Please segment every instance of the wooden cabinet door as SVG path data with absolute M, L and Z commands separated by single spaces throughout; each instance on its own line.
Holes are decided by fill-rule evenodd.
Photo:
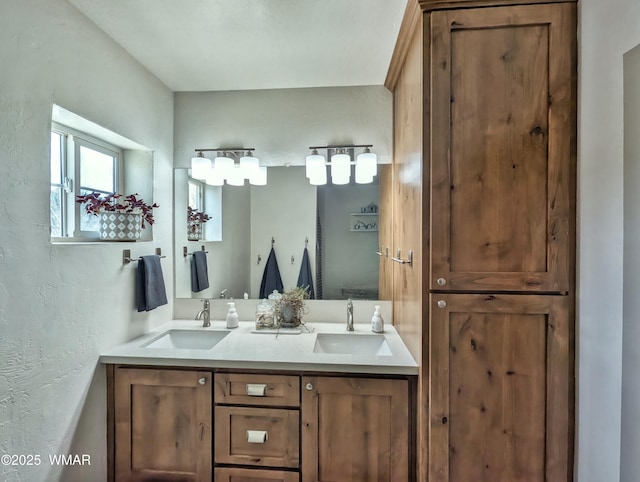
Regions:
M 177 481 L 210 482 L 212 477 L 211 430 L 212 406 L 212 373 L 202 372 L 153 369 L 130 369 L 116 368 L 114 381 L 115 413 L 115 479 L 119 482 L 160 480 L 167 481 Z
M 430 312 L 429 398 L 430 403 L 429 466 L 430 482 L 568 482 L 572 480 L 573 396 L 573 353 L 571 297 L 536 295 L 495 295 L 432 294 Z
M 432 12 L 430 26 L 431 38 L 430 81 L 431 88 L 430 139 L 431 176 L 431 257 L 429 289 L 449 291 L 522 291 L 564 293 L 570 290 L 573 262 L 575 194 L 576 116 L 576 3 L 560 3 Z
M 411 480 L 409 466 L 409 388 L 407 380 L 387 380 L 352 378 L 314 377 L 304 376 L 302 380 L 302 479 L 306 482 L 350 482 L 385 481 L 394 482 Z
M 393 300 L 393 267 L 390 259 L 392 251 L 393 237 L 393 176 L 392 165 L 388 164 L 383 164 L 378 166 L 378 174 L 380 186 L 379 207 L 379 239 L 378 243 L 379 267 L 379 281 L 378 298 L 381 300 Z

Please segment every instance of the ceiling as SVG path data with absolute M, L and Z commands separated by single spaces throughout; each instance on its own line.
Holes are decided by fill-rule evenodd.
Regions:
M 407 0 L 68 0 L 173 91 L 207 91 L 366 85 L 383 85 Z

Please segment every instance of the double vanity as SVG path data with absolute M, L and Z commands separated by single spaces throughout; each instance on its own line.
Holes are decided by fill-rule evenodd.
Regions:
M 210 327 L 202 327 L 202 321 L 175 320 L 150 333 L 103 354 L 100 361 L 107 365 L 109 393 L 108 423 L 110 480 L 270 481 L 369 480 L 409 481 L 415 479 L 415 393 L 418 368 L 395 329 L 388 325 L 383 334 L 372 334 L 369 324 L 356 324 L 353 332 L 347 332 L 344 323 L 308 323 L 298 331 L 256 332 L 254 322 L 240 322 L 240 327 L 229 330 L 222 321 L 212 321 Z

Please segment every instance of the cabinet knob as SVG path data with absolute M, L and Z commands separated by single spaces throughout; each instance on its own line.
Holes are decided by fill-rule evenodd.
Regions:
M 311 383 L 307 383 L 305 387 L 306 389 L 310 391 L 313 390 L 313 385 Z
M 446 301 L 442 300 L 440 300 L 437 302 L 437 306 L 440 308 L 445 308 L 447 305 Z
M 205 385 L 206 383 L 206 378 L 203 377 L 198 380 L 198 383 L 201 385 Z
M 446 285 L 446 281 L 447 282 L 445 278 L 439 277 L 441 278 L 437 278 L 436 282 L 439 286 L 443 286 Z

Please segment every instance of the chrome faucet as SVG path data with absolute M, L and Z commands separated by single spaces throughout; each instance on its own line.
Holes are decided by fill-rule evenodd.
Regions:
M 353 308 L 353 304 L 351 299 L 348 299 L 347 308 L 347 331 L 354 331 L 354 327 Z
M 203 309 L 199 311 L 196 315 L 195 320 L 199 320 L 202 319 L 203 321 L 203 327 L 210 327 L 210 302 L 207 298 L 203 300 L 204 304 Z
M 226 297 L 226 293 L 228 290 L 229 289 L 224 289 L 220 291 L 219 296 L 220 299 L 225 299 Z

